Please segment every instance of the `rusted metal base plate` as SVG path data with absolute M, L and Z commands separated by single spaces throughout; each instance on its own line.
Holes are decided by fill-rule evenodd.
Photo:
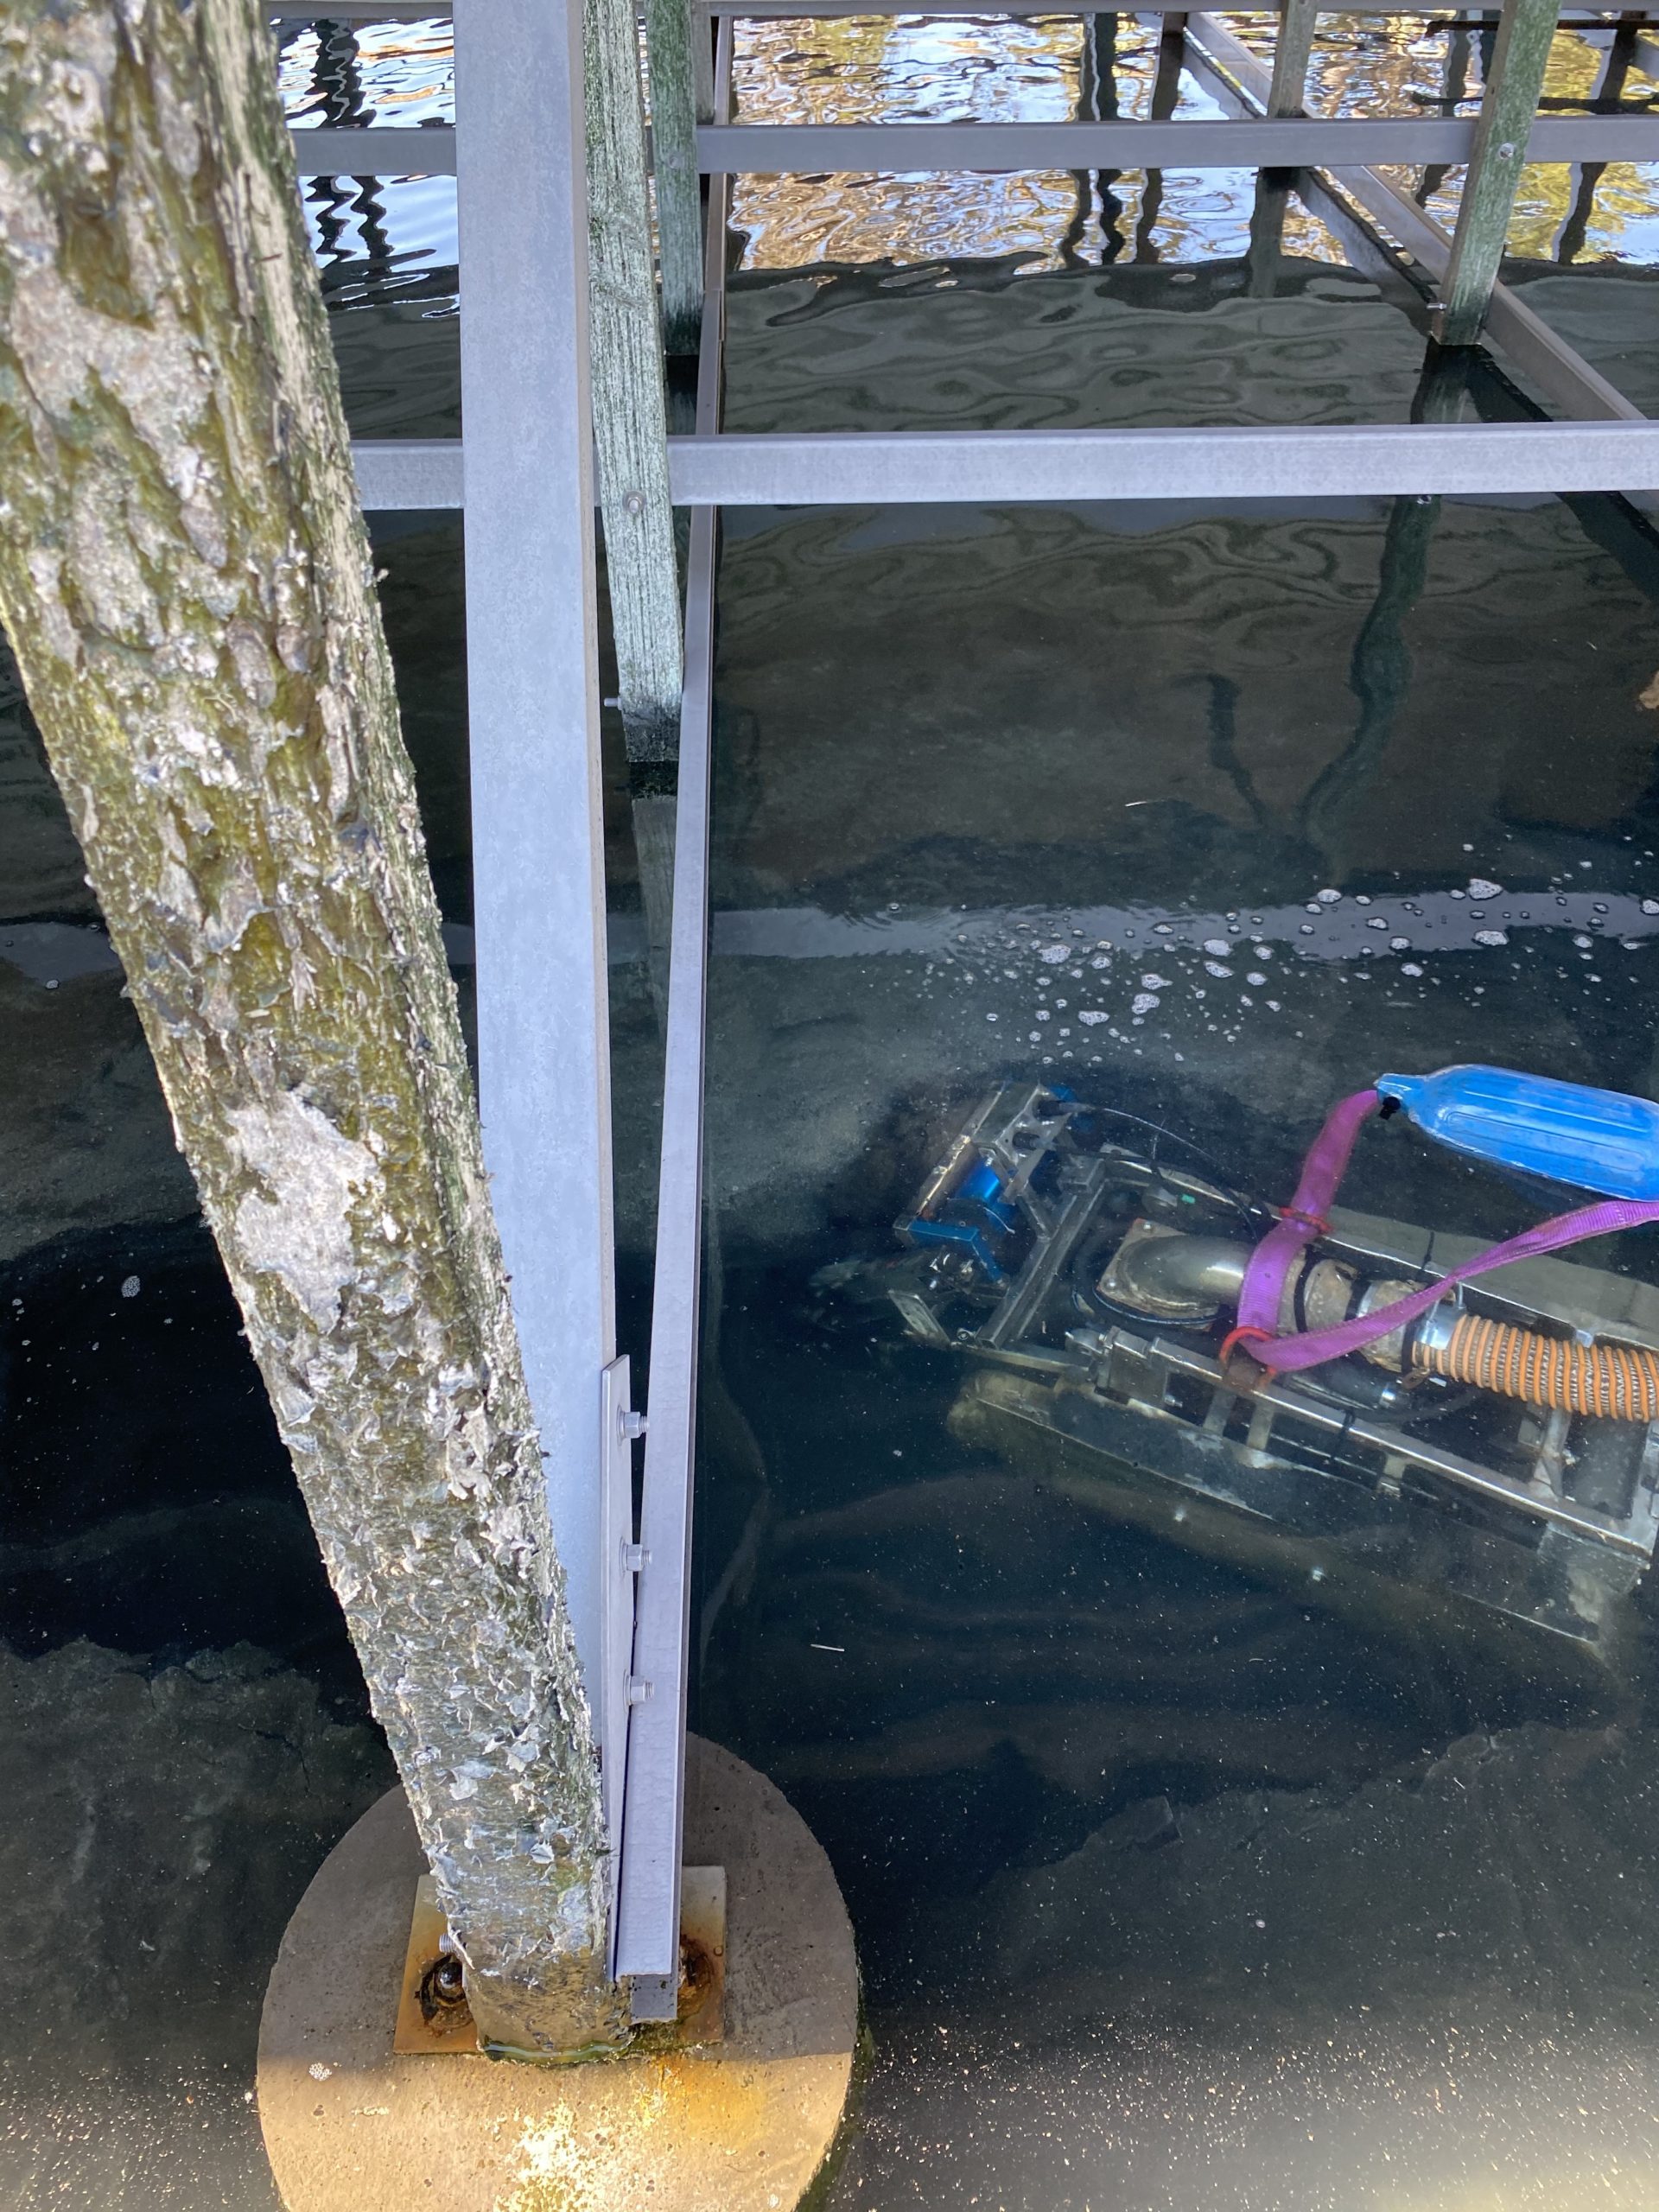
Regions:
M 479 2045 L 471 2012 L 442 1944 L 448 1923 L 437 1903 L 435 1878 L 428 1872 L 417 1882 L 398 2001 L 392 2050 L 400 2056 L 461 2051 L 476 2053 Z
M 478 2052 L 476 2032 L 453 1959 L 443 1948 L 447 1923 L 437 1903 L 435 1878 L 428 1873 L 417 1881 L 398 1999 L 392 2050 L 398 2056 Z M 659 2050 L 716 2044 L 723 2039 L 726 1962 L 727 1876 L 723 1866 L 683 1868 L 681 1976 L 677 2020 L 650 2028 L 639 2040 L 642 2047 Z

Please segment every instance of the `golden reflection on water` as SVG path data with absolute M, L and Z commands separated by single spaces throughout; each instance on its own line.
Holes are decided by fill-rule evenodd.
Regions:
M 1253 168 L 1179 173 L 855 174 L 735 179 L 732 224 L 745 235 L 744 267 L 790 268 L 819 264 L 1027 255 L 1033 270 L 1133 261 L 1192 262 L 1244 253 L 1255 191 Z M 1067 119 L 1085 112 L 1082 28 L 1077 17 L 939 20 L 917 16 L 777 20 L 739 23 L 733 67 L 737 119 L 772 124 Z M 1109 95 L 1096 111 L 1141 119 L 1151 114 L 1160 46 L 1159 29 L 1125 15 L 1118 18 Z M 1344 257 L 1323 227 L 1293 200 L 1284 228 L 1287 251 L 1335 263 Z M 1183 76 L 1172 110 L 1175 118 L 1215 111 Z
M 841 174 L 736 179 L 732 220 L 745 237 L 745 267 L 1027 255 L 1033 268 L 1237 257 L 1246 249 L 1255 175 L 1245 168 L 1186 173 Z M 734 77 L 738 120 L 773 124 L 1059 119 L 1097 111 L 1141 119 L 1152 112 L 1160 36 L 1156 24 L 1120 16 L 1106 99 L 1088 83 L 1078 17 L 937 19 L 920 16 L 757 21 L 737 25 Z M 1474 113 L 1482 93 L 1484 45 L 1478 26 L 1459 35 L 1441 18 L 1322 15 L 1309 81 L 1309 112 L 1362 116 Z M 1659 249 L 1659 188 L 1653 167 L 1624 163 L 1605 167 L 1575 221 L 1583 175 L 1578 166 L 1531 163 L 1525 170 L 1512 228 L 1511 252 L 1525 257 L 1581 259 L 1650 259 Z M 1605 65 L 1607 35 L 1561 30 L 1552 48 L 1545 95 L 1554 102 L 1589 102 Z M 1293 199 L 1284 232 L 1287 252 L 1337 263 L 1344 257 L 1322 226 Z M 1424 204 L 1447 227 L 1455 223 L 1462 168 L 1429 174 Z M 1272 55 L 1274 18 L 1259 13 L 1222 18 L 1264 60 Z M 1185 75 L 1160 111 L 1179 118 L 1220 112 Z M 1632 71 L 1621 96 L 1640 103 L 1655 89 Z M 1386 172 L 1415 197 L 1425 180 L 1421 170 Z

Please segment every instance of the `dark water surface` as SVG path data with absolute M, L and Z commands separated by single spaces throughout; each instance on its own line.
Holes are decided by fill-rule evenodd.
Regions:
M 953 1116 L 1007 1077 L 1062 1080 L 1202 1146 L 1232 1179 L 1278 1196 L 1327 1103 L 1380 1070 L 1484 1058 L 1658 1096 L 1651 963 L 1659 957 L 1658 543 L 1644 515 L 1617 500 L 1306 502 L 747 512 L 728 518 L 721 574 L 709 1146 L 709 1288 L 694 1629 L 696 1723 L 779 1780 L 831 1853 L 859 1934 L 870 2039 L 855 2120 L 821 2204 L 839 2212 L 973 2206 L 1041 2212 L 1561 2212 L 1659 2205 L 1654 1840 L 1659 1758 L 1646 1601 L 1618 1677 L 1592 1701 L 1541 1663 L 1475 1682 L 1443 1641 L 1122 1527 L 951 1434 L 963 1363 L 830 1323 L 810 1279 L 828 1262 L 879 1251 Z M 0 2035 L 1 2204 L 270 2208 L 249 2096 L 259 1996 L 285 1919 L 317 1862 L 391 1774 L 60 806 L 15 686 L 0 696 L 0 986 L 12 1042 L 0 1078 L 10 1175 L 0 1218 L 0 1376 L 8 1872 L 18 1980 Z M 1253 175 L 747 180 L 737 198 L 728 416 L 734 428 L 1407 419 L 1423 400 L 1421 304 L 1408 286 L 1357 270 L 1294 202 L 1270 289 L 1250 251 Z M 1072 113 L 1102 99 L 1102 56 L 1060 20 L 753 24 L 739 54 L 742 111 L 781 118 Z M 458 425 L 453 187 L 414 175 L 307 185 L 354 428 L 440 435 Z M 470 896 L 459 520 L 410 515 L 375 531 L 406 728 L 465 1000 Z M 1510 275 L 1643 404 L 1655 376 L 1650 179 L 1530 170 Z M 606 729 L 623 1341 L 644 1351 L 660 1050 L 620 747 Z M 297 120 L 418 122 L 450 114 L 447 25 L 314 31 L 289 25 L 283 67 Z M 1315 73 L 1325 107 L 1404 112 L 1446 92 L 1444 30 L 1332 17 Z M 1425 1224 L 1495 1234 L 1534 1210 L 1389 1128 L 1367 1141 L 1353 1201 Z M 1149 113 L 1159 90 L 1156 29 L 1122 18 L 1111 72 L 1120 112 Z M 1479 362 L 1452 404 L 1471 418 L 1525 410 L 1501 363 Z M 1551 96 L 1586 98 L 1603 56 L 1564 33 Z M 1655 1281 L 1648 1244 L 1614 1257 Z

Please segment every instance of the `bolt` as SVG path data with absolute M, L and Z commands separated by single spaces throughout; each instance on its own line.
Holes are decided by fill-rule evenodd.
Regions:
M 625 494 L 622 503 L 626 512 L 636 519 L 644 514 L 646 504 L 644 495 L 637 490 L 631 490 Z
M 1495 150 L 1497 158 L 1507 161 L 1516 158 L 1517 151 L 1516 143 L 1510 142 L 1503 142 L 1497 146 Z
M 650 1681 L 637 1677 L 630 1677 L 627 1685 L 627 1703 L 631 1707 L 641 1704 L 648 1700 L 652 1694 L 652 1685 Z
M 623 1433 L 629 1440 L 636 1440 L 643 1437 L 647 1432 L 648 1420 L 645 1413 L 626 1408 L 621 1415 Z

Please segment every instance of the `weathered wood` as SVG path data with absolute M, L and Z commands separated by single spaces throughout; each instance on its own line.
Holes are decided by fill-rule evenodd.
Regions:
M 620 701 L 630 759 L 639 761 L 670 760 L 677 755 L 683 670 L 682 615 L 669 480 L 664 365 L 650 235 L 644 124 L 635 19 L 630 0 L 584 0 L 583 26 L 591 256 L 592 408 Z
M 1281 0 L 1266 113 L 1271 117 L 1295 116 L 1303 111 L 1317 13 L 1316 0 Z
M 1463 188 L 1451 259 L 1440 289 L 1442 305 L 1434 323 L 1435 336 L 1446 346 L 1472 345 L 1480 334 L 1507 241 L 1508 229 L 1557 21 L 1556 0 L 1504 0 L 1473 147 Z
M 702 17 L 694 22 L 690 0 L 645 0 L 644 16 L 650 98 L 664 341 L 670 354 L 696 355 L 700 340 L 702 289 L 702 207 L 696 137 L 701 99 L 707 99 L 709 111 L 700 118 L 712 121 L 712 68 L 700 68 L 693 41 L 700 41 L 708 56 L 708 25 Z
M 481 1158 L 480 1141 L 354 489 L 330 345 L 258 7 L 251 0 L 143 7 L 120 0 L 11 0 L 0 49 L 0 609 L 315 1527 L 465 1961 L 474 2015 L 496 2044 L 537 2055 L 614 2046 L 627 2032 L 606 1967 L 609 1878 L 590 1728 Z

